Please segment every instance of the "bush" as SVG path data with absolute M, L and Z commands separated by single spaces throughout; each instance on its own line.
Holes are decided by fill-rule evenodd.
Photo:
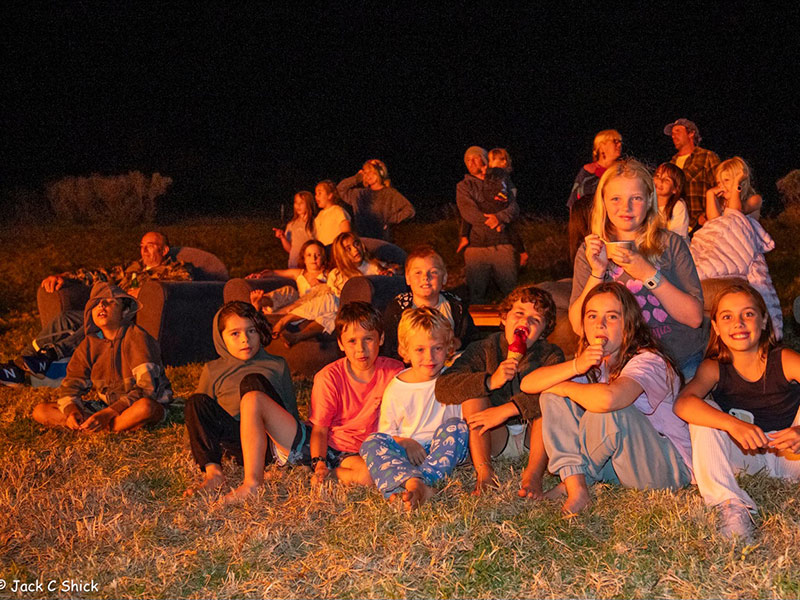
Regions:
M 156 173 L 149 177 L 136 170 L 125 175 L 105 176 L 94 174 L 89 177 L 67 177 L 46 185 L 46 195 L 56 217 L 61 220 L 85 223 L 98 223 L 127 224 L 153 222 L 156 211 L 156 199 L 165 194 L 173 179 Z

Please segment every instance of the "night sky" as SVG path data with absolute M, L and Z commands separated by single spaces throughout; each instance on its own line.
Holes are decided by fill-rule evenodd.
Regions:
M 471 144 L 507 147 L 513 157 L 521 204 L 528 212 L 567 215 L 564 205 L 577 169 L 590 160 L 591 142 L 597 130 L 616 127 L 623 135 L 625 151 L 656 166 L 675 152 L 662 127 L 680 116 L 696 121 L 704 143 L 723 158 L 741 154 L 754 167 L 756 188 L 774 205 L 776 179 L 800 165 L 800 10 L 796 1 L 779 8 L 686 3 L 655 9 L 642 2 L 639 12 L 606 10 L 602 4 L 537 5 L 529 10 L 438 8 L 433 2 L 399 10 L 368 5 L 345 12 L 297 3 L 282 10 L 258 4 L 224 8 L 221 3 L 200 3 L 185 7 L 137 3 L 125 8 L 81 2 L 8 9 L 5 28 L 7 106 L 2 151 L 4 186 L 34 188 L 63 175 L 113 174 L 135 169 L 174 177 L 168 211 L 183 214 L 261 212 L 271 217 L 298 189 L 311 189 L 320 178 L 340 179 L 355 173 L 365 159 L 377 157 L 387 162 L 394 185 L 419 207 L 422 216 L 437 217 L 444 201 L 453 201 L 456 184 L 463 174 L 462 152 Z

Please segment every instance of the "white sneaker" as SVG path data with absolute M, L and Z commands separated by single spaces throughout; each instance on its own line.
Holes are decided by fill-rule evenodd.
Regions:
M 718 530 L 721 536 L 727 539 L 731 539 L 738 537 L 748 543 L 753 542 L 754 522 L 750 512 L 747 507 L 737 500 L 732 499 L 724 502 L 718 506 L 719 514 L 719 526 Z

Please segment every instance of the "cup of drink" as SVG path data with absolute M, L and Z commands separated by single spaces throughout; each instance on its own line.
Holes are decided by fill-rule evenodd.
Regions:
M 607 246 L 607 250 L 621 249 L 630 250 L 634 250 L 634 242 L 631 240 L 626 240 L 622 241 L 606 241 L 605 244 Z

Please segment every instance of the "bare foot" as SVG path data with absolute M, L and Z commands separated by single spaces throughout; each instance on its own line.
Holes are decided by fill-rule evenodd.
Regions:
M 223 485 L 225 481 L 225 478 L 222 472 L 217 470 L 206 470 L 202 483 L 197 486 L 188 488 L 184 493 L 183 496 L 187 498 L 200 493 L 205 494 L 215 491 Z
M 480 495 L 484 492 L 490 489 L 499 487 L 499 486 L 494 469 L 490 465 L 485 465 L 476 469 L 476 485 L 472 495 Z
M 256 495 L 259 485 L 255 484 L 249 484 L 243 483 L 242 485 L 228 493 L 221 499 L 221 503 L 224 505 L 234 504 L 245 500 Z
M 405 485 L 406 491 L 401 495 L 405 511 L 410 511 L 420 506 L 433 496 L 433 489 L 427 485 L 420 479 L 413 478 L 406 481 Z
M 465 247 L 469 245 L 469 241 L 467 237 L 463 237 L 461 238 L 460 239 L 459 244 L 456 250 L 456 254 L 457 253 L 461 252 Z
M 592 501 L 585 479 L 585 475 L 574 475 L 567 477 L 564 481 L 567 493 L 567 499 L 561 509 L 563 514 L 568 517 L 576 515 L 586 508 L 591 505 Z
M 542 478 L 531 469 L 527 468 L 522 472 L 521 479 L 520 488 L 517 495 L 521 498 L 542 499 L 543 497 Z
M 543 498 L 551 500 L 559 500 L 567 496 L 567 492 L 565 484 L 562 482 L 560 483 L 543 494 Z
M 285 330 L 281 331 L 281 337 L 285 345 L 290 348 L 298 342 L 299 334 L 290 332 Z

